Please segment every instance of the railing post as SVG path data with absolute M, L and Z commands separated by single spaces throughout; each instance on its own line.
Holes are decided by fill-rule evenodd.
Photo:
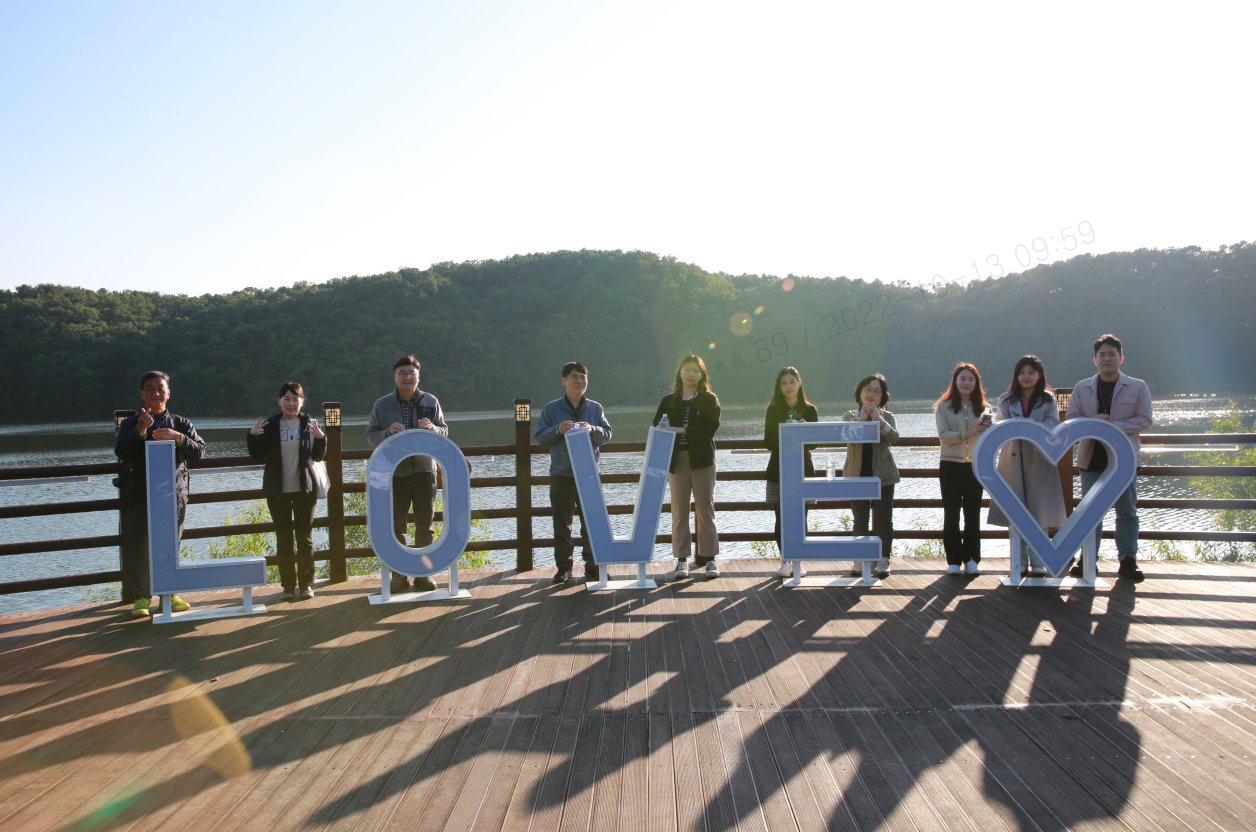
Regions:
M 1063 494 L 1066 516 L 1070 516 L 1075 506 L 1073 475 L 1074 451 L 1072 449 L 1056 464 Z M 1059 420 L 1063 422 L 1066 416 L 1068 405 L 1072 392 L 1072 388 L 1056 388 L 1055 392 L 1059 409 Z
M 530 399 L 514 399 L 515 416 L 516 501 L 517 549 L 516 568 L 520 573 L 533 570 L 533 548 L 531 484 L 531 432 Z
M 329 567 L 329 577 L 331 584 L 347 581 L 345 543 L 344 505 L 341 418 L 341 402 L 324 402 L 324 428 L 327 439 L 326 464 L 329 482 L 327 506 L 329 538 L 328 543 Z
M 134 603 L 134 599 L 128 590 L 130 583 L 130 544 L 129 529 L 126 517 L 124 486 L 119 476 L 118 496 L 120 501 L 118 526 L 119 532 L 119 559 L 121 576 L 121 599 L 123 603 Z M 114 410 L 115 442 L 120 427 L 123 421 L 136 413 L 136 410 Z

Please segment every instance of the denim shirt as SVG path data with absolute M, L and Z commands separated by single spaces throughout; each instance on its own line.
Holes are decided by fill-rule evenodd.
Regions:
M 602 405 L 584 397 L 575 409 L 565 396 L 545 405 L 539 417 L 535 434 L 536 441 L 550 450 L 550 476 L 574 477 L 564 437 L 559 431 L 558 426 L 562 421 L 586 422 L 591 426 L 590 430 L 595 464 L 600 458 L 599 447 L 611 440 L 611 427 L 606 419 Z

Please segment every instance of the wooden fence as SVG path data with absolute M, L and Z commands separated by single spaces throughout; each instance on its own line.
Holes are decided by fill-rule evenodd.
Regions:
M 515 444 L 462 447 L 465 456 L 515 456 L 514 476 L 471 477 L 471 488 L 515 487 L 515 504 L 512 508 L 471 510 L 472 519 L 516 519 L 516 538 L 473 541 L 466 547 L 472 551 L 515 549 L 517 570 L 532 570 L 534 549 L 553 547 L 553 538 L 533 537 L 532 518 L 552 516 L 552 508 L 532 503 L 532 486 L 548 485 L 550 477 L 532 475 L 531 456 L 549 453 L 546 448 L 532 443 L 531 400 L 515 399 Z M 120 569 L 0 583 L 0 594 L 123 581 L 127 561 L 124 550 L 127 544 L 120 497 L 106 499 L 0 507 L 0 519 L 99 512 L 117 517 L 118 533 L 87 537 L 0 544 L 0 556 L 112 547 L 119 547 Z M 324 426 L 328 437 L 327 466 L 331 483 L 326 517 L 316 518 L 315 528 L 328 528 L 328 548 L 314 552 L 316 561 L 329 561 L 331 582 L 347 580 L 346 559 L 374 555 L 370 548 L 345 548 L 345 528 L 365 524 L 365 515 L 344 515 L 344 495 L 365 492 L 365 483 L 344 482 L 343 462 L 369 459 L 370 450 L 343 451 L 339 402 L 324 402 Z M 87 476 L 117 476 L 118 463 L 89 464 L 0 469 L 0 481 L 44 481 Z M 1151 434 L 1142 436 L 1143 446 L 1182 446 L 1256 444 L 1256 434 Z M 1139 477 L 1255 477 L 1256 466 L 1149 466 L 1141 467 Z M 1255 510 L 1256 500 L 1138 499 L 1139 509 Z M 1142 530 L 1139 539 L 1216 542 L 1256 542 L 1256 532 Z M 183 534 L 185 541 L 275 531 L 272 522 L 189 528 Z M 190 505 L 263 499 L 261 488 L 190 494 Z M 249 456 L 208 458 L 188 465 L 195 470 L 255 467 Z M 717 501 L 716 512 L 771 511 L 774 504 L 761 501 Z M 1079 473 L 1067 457 L 1059 466 L 1070 512 L 1074 504 L 1072 479 Z M 720 533 L 720 541 L 770 541 L 774 536 L 768 531 Z M 765 480 L 764 471 L 718 471 L 718 481 Z M 762 440 L 716 441 L 719 450 L 750 450 L 766 448 Z M 895 499 L 895 508 L 942 508 L 942 499 Z M 894 530 L 897 539 L 938 539 L 942 529 Z M 601 447 L 604 453 L 644 451 L 645 442 L 612 442 Z M 897 447 L 938 447 L 937 437 L 902 437 Z M 902 478 L 937 478 L 938 468 L 903 468 Z M 636 483 L 638 474 L 602 474 L 604 483 Z M 1007 539 L 1006 529 L 983 529 L 982 538 Z M 632 504 L 608 505 L 610 514 L 632 514 Z M 846 501 L 819 501 L 817 509 L 848 508 Z M 116 411 L 115 426 L 133 411 Z M 671 543 L 671 535 L 657 535 L 657 543 Z M 831 531 L 820 533 L 839 535 L 850 532 Z

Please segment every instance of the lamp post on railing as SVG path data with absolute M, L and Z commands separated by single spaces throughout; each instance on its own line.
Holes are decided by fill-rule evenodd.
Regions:
M 531 571 L 533 567 L 533 541 L 531 507 L 531 428 L 530 399 L 514 399 L 515 413 L 516 501 L 517 550 L 516 567 L 519 572 Z
M 328 532 L 329 579 L 333 584 L 348 580 L 345 551 L 345 532 L 344 517 L 341 402 L 323 402 L 324 429 L 327 439 L 326 461 L 329 483 L 327 502 Z
M 1074 455 L 1071 451 L 1057 462 L 1057 468 L 1064 497 L 1066 516 L 1071 515 L 1074 507 L 1072 467 L 1073 469 Z M 1064 422 L 1073 388 L 1055 388 L 1060 421 Z
M 120 507 L 118 527 L 119 531 L 119 568 L 122 574 L 121 583 L 121 600 L 125 603 L 133 603 L 135 599 L 131 597 L 127 589 L 130 584 L 129 577 L 129 531 L 124 507 Z M 116 441 L 118 433 L 122 424 L 126 419 L 135 414 L 136 410 L 115 410 L 113 414 Z M 126 500 L 121 481 L 119 477 L 118 494 L 120 500 Z

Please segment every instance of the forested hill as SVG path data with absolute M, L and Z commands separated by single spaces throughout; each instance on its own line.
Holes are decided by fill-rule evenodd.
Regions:
M 679 357 L 693 349 L 711 365 L 713 387 L 726 403 L 765 402 L 779 367 L 798 366 L 811 399 L 846 400 L 861 375 L 884 371 L 896 397 L 937 395 L 960 359 L 977 363 L 990 391 L 1007 387 L 1015 359 L 1028 352 L 1043 358 L 1051 383 L 1066 387 L 1093 373 L 1090 343 L 1108 330 L 1125 339 L 1128 373 L 1148 380 L 1154 393 L 1249 390 L 1256 386 L 1256 338 L 1251 319 L 1256 303 L 1256 245 L 1240 244 L 1217 251 L 1190 248 L 1081 256 L 1005 277 L 929 290 L 846 278 L 731 276 L 645 252 L 567 251 L 331 280 L 325 283 L 199 296 L 100 291 L 45 285 L 0 292 L 0 419 L 8 423 L 107 417 L 114 408 L 137 407 L 136 382 L 142 371 L 160 367 L 173 375 L 174 410 L 194 416 L 269 413 L 282 381 L 300 380 L 314 409 L 324 400 L 343 400 L 347 416 L 366 414 L 373 399 L 391 389 L 391 362 L 412 351 L 424 362 L 422 387 L 435 393 L 447 408 L 508 408 L 516 396 L 540 403 L 560 396 L 560 365 L 573 358 L 590 366 L 590 396 L 608 404 L 654 404 L 673 375 Z

